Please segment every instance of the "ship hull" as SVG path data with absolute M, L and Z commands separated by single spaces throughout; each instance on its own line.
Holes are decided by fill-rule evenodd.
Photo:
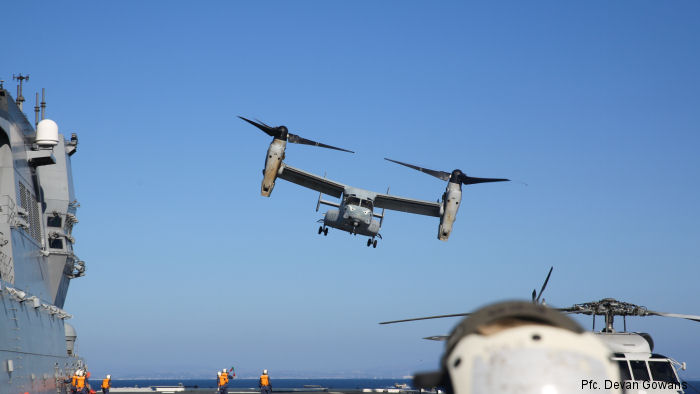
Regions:
M 64 321 L 43 308 L 34 308 L 30 301 L 19 301 L 5 289 L 0 294 L 0 394 L 13 394 L 24 393 L 39 394 L 60 393 L 64 390 L 63 377 L 71 373 L 83 362 L 79 359 L 68 355 L 66 349 L 66 341 Z

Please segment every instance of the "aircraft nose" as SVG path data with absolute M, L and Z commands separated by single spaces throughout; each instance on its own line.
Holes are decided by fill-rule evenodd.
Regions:
M 345 213 L 344 218 L 350 223 L 369 223 L 370 217 L 369 210 L 356 206 L 349 206 Z

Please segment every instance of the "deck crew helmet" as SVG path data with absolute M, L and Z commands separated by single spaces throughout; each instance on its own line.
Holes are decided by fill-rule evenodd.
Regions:
M 266 369 L 263 370 L 263 375 L 267 375 L 268 374 L 268 370 Z
M 587 391 L 601 393 L 622 393 L 618 390 L 606 389 L 603 384 L 607 381 L 620 382 L 619 369 L 610 359 L 611 354 L 607 347 L 591 333 L 585 332 L 579 324 L 563 314 L 546 306 L 522 301 L 512 301 L 493 304 L 480 309 L 466 317 L 452 332 L 448 338 L 439 371 L 415 374 L 413 387 L 429 389 L 440 386 L 450 394 L 516 393 L 520 394 L 579 393 Z M 597 389 L 582 382 L 597 383 Z

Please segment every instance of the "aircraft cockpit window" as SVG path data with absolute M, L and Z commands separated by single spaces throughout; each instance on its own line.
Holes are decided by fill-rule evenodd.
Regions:
M 47 219 L 47 226 L 50 227 L 55 227 L 59 228 L 62 227 L 62 219 L 59 215 L 56 215 L 52 216 L 48 216 Z
M 361 200 L 361 202 L 360 206 L 364 208 L 368 208 L 371 209 L 373 208 L 372 201 L 368 200 Z
M 628 364 L 626 360 L 618 360 L 617 362 L 619 366 L 620 372 L 620 376 L 622 381 L 628 380 L 632 380 Z
M 633 374 L 634 380 L 641 381 L 649 381 L 650 379 L 647 368 L 646 362 L 638 360 L 630 360 L 630 364 Z
M 356 197 L 347 197 L 345 201 L 345 205 L 353 205 L 357 206 L 360 205 L 360 199 Z
M 651 372 L 652 377 L 654 381 L 661 381 L 674 383 L 678 383 L 676 376 L 670 362 L 665 360 L 666 361 L 649 361 L 649 368 Z

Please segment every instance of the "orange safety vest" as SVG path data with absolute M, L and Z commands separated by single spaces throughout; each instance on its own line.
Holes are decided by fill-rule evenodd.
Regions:
M 263 386 L 269 386 L 270 384 L 269 380 L 269 376 L 267 375 L 261 375 L 260 378 L 260 385 Z
M 228 383 L 229 381 L 227 374 L 223 374 L 222 372 L 222 374 L 218 376 L 218 385 L 221 386 L 222 386 Z
M 76 385 L 75 383 L 76 388 L 81 389 L 85 387 L 85 379 L 87 379 L 83 376 L 78 376 L 80 377 L 76 377 Z
M 76 385 L 77 375 L 73 375 L 71 379 L 71 385 L 75 387 Z
M 106 389 L 110 388 L 110 379 L 105 378 L 102 382 L 102 386 L 100 386 L 104 389 Z

